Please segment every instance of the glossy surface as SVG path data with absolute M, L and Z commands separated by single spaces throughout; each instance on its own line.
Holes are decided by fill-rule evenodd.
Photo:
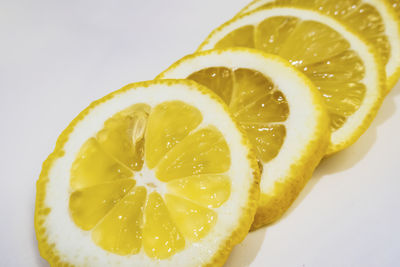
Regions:
M 216 47 L 229 47 L 242 46 L 242 42 L 238 33 L 242 34 L 245 30 L 249 35 L 253 34 L 254 45 L 249 47 L 255 48 L 284 57 L 296 67 L 310 78 L 317 86 L 325 100 L 332 120 L 331 126 L 332 130 L 337 130 L 345 123 L 348 117 L 358 110 L 364 98 L 366 88 L 361 82 L 365 74 L 365 68 L 357 53 L 351 49 L 349 43 L 338 33 L 329 27 L 318 22 L 312 21 L 301 21 L 294 17 L 289 17 L 277 16 L 266 19 L 256 26 L 245 26 L 230 33 L 216 44 Z M 268 26 L 274 24 L 276 28 Z
M 208 127 L 199 130 L 188 136 L 167 153 L 160 162 L 155 172 L 158 179 L 165 182 L 175 179 L 198 174 L 221 173 L 228 171 L 230 167 L 230 155 L 229 148 L 220 132 L 216 128 Z
M 398 0 L 389 0 L 389 1 L 394 9 L 395 9 L 395 11 L 400 18 L 400 1 Z
M 128 168 L 102 149 L 96 139 L 90 138 L 82 147 L 75 160 L 71 168 L 70 185 L 73 190 L 76 190 L 86 188 L 95 185 L 116 180 L 129 178 L 133 176 L 133 172 Z
M 117 203 L 124 197 L 135 184 L 134 179 L 125 179 L 112 182 L 104 183 L 79 190 L 73 192 L 70 197 L 69 204 L 71 215 L 75 223 L 83 230 L 89 230 L 93 228 L 114 206 Z
M 146 199 L 146 189 L 143 187 L 135 187 L 125 195 L 101 221 L 92 231 L 92 239 L 97 245 L 108 251 L 121 255 L 135 254 L 139 253 L 142 245 L 142 237 L 143 209 Z M 92 205 L 92 207 L 96 207 L 96 205 Z
M 226 101 L 233 115 L 247 132 L 250 139 L 256 149 L 259 160 L 267 162 L 275 157 L 278 153 L 282 145 L 286 135 L 285 126 L 278 123 L 286 121 L 289 114 L 289 109 L 288 104 L 283 94 L 274 85 L 271 80 L 260 73 L 253 70 L 241 68 L 234 70 L 224 67 L 215 67 L 201 70 L 191 74 L 188 78 L 209 87 Z M 246 36 L 245 31 L 253 37 L 250 33 L 254 30 L 251 28 L 246 27 L 232 33 L 232 35 L 221 41 L 223 45 L 229 46 L 230 41 L 236 44 L 235 40 L 241 40 L 240 33 Z
M 372 43 L 374 44 L 379 51 L 386 65 L 390 57 L 390 44 L 385 33 L 385 26 L 382 18 L 378 11 L 371 5 L 360 0 L 343 0 L 339 1 L 335 0 L 275 0 L 274 3 L 270 3 L 262 6 L 261 8 L 271 6 L 275 3 L 282 5 L 298 6 L 317 10 L 328 15 L 333 16 L 337 19 L 344 22 L 360 33 Z
M 137 104 L 115 115 L 106 121 L 104 127 L 97 135 L 97 139 L 102 148 L 131 169 L 137 171 L 141 169 L 143 164 L 143 155 L 144 151 L 143 148 L 144 144 L 143 140 L 149 111 L 150 111 L 150 106 L 143 104 Z
M 231 186 L 229 177 L 225 175 L 215 174 L 204 174 L 202 175 L 196 175 L 178 179 L 173 180 L 167 183 L 167 188 L 169 193 L 186 198 L 190 200 L 206 207 L 215 208 L 219 207 L 229 199 L 230 193 L 230 188 Z
M 185 238 L 195 243 L 208 234 L 217 221 L 217 213 L 211 209 L 219 207 L 228 200 L 231 190 L 229 176 L 222 174 L 230 169 L 230 152 L 223 135 L 213 126 L 197 129 L 203 118 L 199 109 L 179 101 L 169 101 L 157 105 L 152 109 L 146 104 L 136 104 L 114 115 L 104 123 L 104 127 L 93 137 L 88 139 L 81 148 L 72 166 L 70 179 L 71 193 L 69 203 L 70 215 L 77 226 L 83 230 L 91 231 L 92 240 L 96 245 L 109 252 L 120 255 L 128 255 L 137 254 L 143 249 L 147 256 L 157 259 L 166 259 L 182 250 L 185 246 Z M 168 194 L 163 197 L 164 187 L 159 183 L 168 182 L 167 187 Z M 144 186 L 135 186 L 137 182 Z
M 165 197 L 166 204 L 171 215 L 174 221 L 184 236 L 188 239 L 192 241 L 198 241 L 207 235 L 212 228 L 215 224 L 217 219 L 217 213 L 210 209 L 201 206 L 195 203 L 185 199 L 168 194 Z
M 153 191 L 149 196 L 145 211 L 145 222 L 143 229 L 143 244 L 144 250 L 148 256 L 159 259 L 164 259 L 169 257 L 183 249 L 185 245 L 185 241 L 182 235 L 173 221 L 169 213 L 162 197 L 157 193 Z
M 194 129 L 199 125 L 202 120 L 202 115 L 197 109 L 182 102 L 178 101 L 173 101 L 171 102 L 165 102 L 155 107 L 150 116 L 146 133 L 146 140 L 145 144 L 146 154 L 146 163 L 149 168 L 153 169 L 167 152 L 184 138 Z

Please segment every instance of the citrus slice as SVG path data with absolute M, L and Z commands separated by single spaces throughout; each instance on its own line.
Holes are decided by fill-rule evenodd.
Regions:
M 329 118 L 324 107 L 322 98 L 315 87 L 306 76 L 297 70 L 286 61 L 277 56 L 264 53 L 254 49 L 240 48 L 232 48 L 202 52 L 187 56 L 177 62 L 161 74 L 157 78 L 184 78 L 193 80 L 208 87 L 218 94 L 228 105 L 232 114 L 246 132 L 255 149 L 260 166 L 263 171 L 260 185 L 261 197 L 252 228 L 255 229 L 275 221 L 286 211 L 310 177 L 314 169 L 324 155 L 328 146 L 330 134 L 329 127 Z M 175 190 L 179 190 L 187 182 L 178 180 Z M 222 179 L 216 176 L 212 179 Z
M 387 83 L 386 92 L 389 92 L 396 83 L 400 75 L 400 19 L 395 13 L 387 0 L 344 0 L 340 1 L 336 0 L 255 0 L 242 10 L 239 14 L 244 14 L 256 9 L 274 6 L 301 7 L 313 9 L 334 17 L 347 25 L 364 37 L 374 45 L 381 56 L 382 60 L 386 67 Z M 392 0 L 394 8 L 399 4 L 398 0 Z
M 275 7 L 255 11 L 232 20 L 221 26 L 211 33 L 204 43 L 200 46 L 199 51 L 215 48 L 238 47 L 247 47 L 254 48 L 283 57 L 312 80 L 323 96 L 331 119 L 331 127 L 332 133 L 327 154 L 331 154 L 345 148 L 355 142 L 369 126 L 382 102 L 385 85 L 385 77 L 384 70 L 374 49 L 359 36 L 331 17 L 313 11 L 300 8 L 283 8 Z
M 233 120 L 225 104 L 214 93 L 192 81 L 166 80 L 131 84 L 93 103 L 76 118 L 61 135 L 54 151 L 45 162 L 38 183 L 35 216 L 35 227 L 41 255 L 53 266 L 167 266 L 205 266 L 221 266 L 225 261 L 232 247 L 243 239 L 249 230 L 257 207 L 260 176 L 257 161 L 251 152 L 251 146 L 243 131 Z

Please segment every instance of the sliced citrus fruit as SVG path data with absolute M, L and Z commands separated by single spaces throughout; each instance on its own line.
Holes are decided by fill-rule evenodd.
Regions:
M 331 154 L 345 148 L 355 142 L 369 126 L 382 102 L 385 88 L 385 75 L 379 56 L 374 52 L 374 48 L 338 21 L 330 17 L 317 12 L 300 8 L 285 8 L 275 7 L 255 11 L 239 17 L 224 24 L 211 33 L 204 43 L 200 46 L 199 51 L 215 48 L 238 47 L 247 47 L 254 48 L 283 57 L 312 80 L 323 96 L 331 119 L 332 136 L 327 154 Z
M 226 105 L 214 94 L 206 88 L 192 81 L 166 80 L 131 84 L 93 103 L 76 118 L 61 135 L 54 151 L 45 162 L 37 186 L 35 226 L 41 254 L 53 266 L 158 266 L 162 265 L 199 266 L 219 266 L 224 263 L 232 247 L 243 239 L 249 230 L 257 207 L 260 174 L 256 158 L 251 151 L 251 145 L 241 128 L 233 120 Z
M 260 185 L 261 195 L 259 206 L 252 228 L 257 228 L 277 220 L 291 204 L 310 177 L 314 169 L 324 155 L 330 140 L 329 119 L 324 106 L 322 98 L 313 84 L 306 76 L 292 66 L 285 60 L 277 56 L 264 53 L 254 49 L 240 48 L 231 48 L 202 52 L 187 56 L 177 62 L 161 74 L 157 78 L 169 78 L 190 79 L 206 86 L 215 92 L 227 103 L 232 114 L 246 132 L 255 149 L 260 166 L 263 171 Z M 174 192 L 182 192 L 181 188 L 188 183 L 184 180 L 174 180 Z M 219 182 L 211 188 L 218 188 L 227 178 L 212 176 L 207 183 L 213 180 Z M 225 199 L 224 191 L 216 190 L 215 199 Z M 202 196 L 192 195 L 197 200 Z M 209 205 L 214 206 L 215 202 L 210 201 Z M 196 184 L 206 182 L 197 180 Z
M 313 9 L 323 13 L 334 17 L 347 25 L 364 37 L 372 44 L 374 45 L 381 56 L 382 60 L 386 67 L 387 83 L 386 92 L 389 92 L 396 83 L 400 75 L 400 19 L 395 13 L 387 0 L 289 0 L 256 0 L 251 3 L 240 12 L 242 14 L 247 13 L 253 10 L 274 6 L 300 7 Z M 396 3 L 392 0 L 395 7 L 399 4 Z

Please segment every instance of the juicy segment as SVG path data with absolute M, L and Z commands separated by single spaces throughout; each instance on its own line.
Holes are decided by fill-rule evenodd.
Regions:
M 129 178 L 133 176 L 133 172 L 110 155 L 103 150 L 96 139 L 90 138 L 82 147 L 76 158 L 71 168 L 70 185 L 73 190 L 76 190 L 90 187 L 102 183 L 116 181 L 116 180 Z
M 390 57 L 391 46 L 385 32 L 385 25 L 379 11 L 376 10 L 375 7 L 361 0 L 340 0 L 342 1 L 334 0 L 274 0 L 260 7 L 261 8 L 272 6 L 275 4 L 301 7 L 318 10 L 318 11 L 334 17 L 339 20 L 353 27 L 357 31 L 367 38 L 371 43 L 375 44 L 384 61 L 385 65 L 387 63 Z M 398 0 L 392 0 L 394 6 L 396 6 L 396 1 L 398 6 Z
M 196 175 L 178 179 L 173 180 L 167 184 L 167 188 L 169 193 L 189 199 L 194 202 L 207 207 L 212 208 L 217 208 L 227 201 L 230 195 L 230 180 L 228 176 L 221 174 L 204 174 L 202 175 Z
M 183 249 L 185 245 L 185 241 L 182 235 L 179 231 L 174 222 L 173 222 L 162 197 L 158 193 L 154 192 L 149 195 L 148 202 L 145 209 L 145 222 L 143 229 L 143 244 L 146 254 L 151 257 L 159 259 L 164 259 L 169 257 Z
M 288 117 L 289 113 L 289 109 L 288 104 L 283 94 L 274 85 L 272 81 L 259 72 L 253 70 L 241 68 L 234 70 L 223 67 L 214 67 L 201 70 L 191 74 L 188 78 L 208 87 L 219 95 L 223 95 L 226 102 L 229 106 L 232 113 L 241 125 L 246 131 L 257 152 L 258 159 L 265 163 L 274 158 L 278 153 L 283 143 L 286 133 L 284 123 Z
M 115 115 L 106 121 L 104 127 L 97 135 L 97 139 L 102 148 L 134 171 L 138 171 L 142 168 L 143 164 L 144 143 L 143 140 L 146 127 L 147 119 L 150 107 L 144 104 L 137 104 Z
M 362 104 L 366 91 L 365 85 L 362 83 L 365 73 L 365 67 L 358 55 L 355 51 L 351 49 L 349 43 L 338 33 L 329 27 L 318 22 L 312 21 L 302 21 L 294 17 L 277 16 L 267 19 L 255 26 L 245 26 L 230 33 L 217 43 L 214 47 L 221 48 L 243 46 L 243 42 L 239 33 L 243 34 L 244 31 L 253 38 L 253 45 L 249 45 L 245 47 L 260 49 L 268 53 L 276 54 L 288 60 L 293 65 L 308 76 L 317 86 L 323 96 L 332 119 L 331 126 L 332 130 L 337 130 L 346 122 L 347 118 L 356 112 Z M 273 28 L 271 25 L 277 25 Z
M 142 229 L 141 231 L 143 207 L 146 199 L 146 189 L 143 187 L 136 187 L 127 193 L 125 197 L 120 200 L 113 208 L 92 231 L 92 238 L 95 243 L 106 250 L 121 255 L 126 255 L 139 253 L 141 248 L 142 238 Z
M 217 221 L 217 214 L 213 209 L 221 206 L 229 199 L 231 187 L 229 176 L 225 174 L 230 168 L 230 152 L 223 135 L 213 126 L 197 129 L 203 119 L 199 110 L 180 101 L 170 101 L 159 104 L 152 109 L 148 105 L 138 104 L 119 112 L 106 121 L 103 128 L 93 137 L 88 139 L 79 151 L 71 169 L 70 183 L 71 191 L 69 202 L 70 215 L 77 226 L 83 230 L 91 232 L 91 238 L 96 245 L 109 252 L 120 255 L 138 254 L 142 249 L 150 257 L 157 259 L 166 259 L 184 249 L 187 241 L 196 242 L 205 237 L 212 229 Z M 148 187 L 145 181 L 153 170 L 153 176 L 161 182 L 168 182 L 166 188 L 168 193 L 161 196 L 157 186 Z M 147 171 L 140 173 L 145 164 Z
M 165 195 L 166 204 L 170 212 L 171 216 L 176 223 L 178 227 L 186 237 L 190 240 L 194 241 L 198 241 L 202 239 L 211 229 L 215 225 L 217 218 L 217 213 L 210 209 L 201 206 L 188 200 L 181 198 L 168 194 Z
M 202 120 L 202 116 L 198 109 L 179 101 L 173 101 L 171 102 L 165 102 L 155 107 L 149 119 L 146 135 L 146 140 L 152 140 L 145 143 L 146 157 L 146 163 L 149 168 L 154 168 L 160 160 L 167 152 L 184 138 L 194 129 L 199 125 Z
M 110 183 L 105 183 L 75 191 L 71 194 L 69 204 L 71 212 L 71 215 L 75 223 L 83 230 L 89 230 L 93 228 L 114 206 L 117 203 L 124 197 L 135 184 L 134 179 L 123 179 L 125 180 L 120 180 Z
M 213 127 L 207 127 L 209 128 L 204 128 L 188 136 L 167 153 L 160 162 L 156 170 L 156 176 L 159 180 L 167 182 L 175 179 L 198 174 L 221 173 L 228 171 L 230 167 L 230 159 L 229 148 L 220 132 Z
M 400 17 L 400 4 L 399 0 L 389 0 L 392 6 L 396 12 L 399 17 Z

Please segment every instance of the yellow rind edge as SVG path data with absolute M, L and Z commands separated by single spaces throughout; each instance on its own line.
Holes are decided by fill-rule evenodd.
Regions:
M 318 112 L 318 118 L 317 125 L 319 125 L 318 129 L 299 160 L 292 164 L 288 176 L 280 179 L 283 181 L 274 183 L 274 191 L 270 194 L 261 193 L 257 211 L 251 230 L 255 230 L 261 227 L 272 223 L 279 219 L 292 204 L 311 177 L 313 172 L 325 154 L 329 144 L 330 138 L 330 118 L 326 111 L 324 103 L 321 95 L 315 86 L 306 75 L 295 68 L 286 60 L 274 54 L 269 54 L 257 49 L 238 47 L 233 48 L 215 49 L 198 52 L 184 57 L 174 63 L 155 78 L 162 79 L 167 72 L 177 68 L 185 60 L 201 56 L 206 56 L 213 53 L 218 54 L 225 52 L 233 52 L 237 51 L 254 53 L 267 59 L 272 59 L 286 66 L 299 76 L 310 89 L 315 108 L 315 112 Z
M 400 65 L 398 65 L 395 72 L 391 75 L 392 76 L 387 77 L 386 88 L 386 95 L 390 92 L 397 83 L 400 77 Z M 381 0 L 384 5 L 385 5 L 388 12 L 392 20 L 396 21 L 399 37 L 400 35 L 400 18 L 397 14 L 395 10 L 391 4 L 388 0 Z
M 328 17 L 334 20 L 346 30 L 362 41 L 368 48 L 368 50 L 374 57 L 378 72 L 378 88 L 380 96 L 377 98 L 368 115 L 364 117 L 363 123 L 361 127 L 354 131 L 346 140 L 341 143 L 337 144 L 333 144 L 331 142 L 325 155 L 328 156 L 338 152 L 348 147 L 357 141 L 361 136 L 368 128 L 372 122 L 376 115 L 384 99 L 385 94 L 386 90 L 386 82 L 387 84 L 385 68 L 380 56 L 377 53 L 374 46 L 358 33 L 354 32 L 350 27 L 334 18 L 312 9 L 303 8 L 299 7 L 295 7 L 295 9 L 310 11 L 320 14 L 321 16 Z M 244 17 L 249 16 L 261 10 L 267 10 L 277 8 L 294 8 L 286 5 L 276 5 L 267 8 L 257 9 L 250 12 L 235 17 L 221 25 L 212 31 L 204 41 L 200 45 L 197 50 L 197 52 L 204 51 L 203 47 L 209 44 L 211 38 L 220 31 L 224 28 L 237 21 Z
M 257 161 L 255 154 L 249 140 L 244 132 L 231 115 L 227 106 L 217 95 L 207 88 L 192 81 L 182 80 L 167 79 L 165 80 L 147 81 L 128 84 L 122 88 L 107 95 L 100 99 L 93 102 L 74 119 L 61 134 L 58 139 L 54 150 L 43 163 L 41 172 L 38 180 L 36 184 L 36 197 L 34 223 L 36 235 L 39 251 L 42 257 L 48 261 L 51 266 L 74 266 L 66 262 L 62 262 L 60 252 L 55 250 L 55 245 L 49 243 L 44 224 L 46 217 L 50 212 L 50 208 L 45 206 L 46 186 L 49 180 L 48 174 L 53 164 L 56 160 L 65 154 L 63 148 L 77 124 L 87 116 L 92 109 L 116 96 L 129 90 L 133 90 L 137 88 L 148 87 L 159 84 L 170 86 L 177 84 L 186 84 L 190 90 L 196 90 L 218 102 L 229 116 L 241 134 L 242 144 L 248 148 L 249 152 L 247 158 L 253 171 L 252 176 L 253 181 L 248 192 L 249 197 L 247 203 L 243 206 L 241 218 L 238 223 L 238 226 L 226 240 L 219 250 L 215 254 L 210 261 L 203 264 L 203 266 L 222 266 L 227 259 L 234 245 L 240 243 L 248 233 L 256 211 L 259 198 L 259 192 L 260 174 Z

